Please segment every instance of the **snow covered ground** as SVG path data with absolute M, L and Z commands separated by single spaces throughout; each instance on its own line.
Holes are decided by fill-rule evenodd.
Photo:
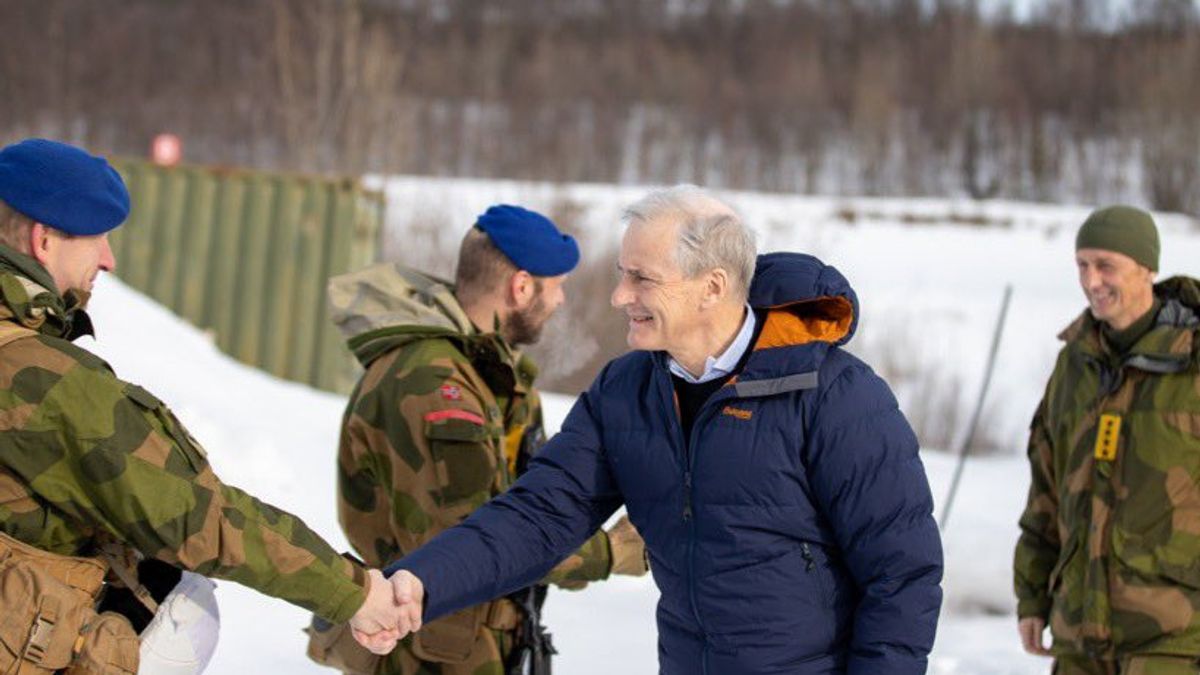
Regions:
M 937 357 L 962 376 L 965 389 L 973 392 L 1003 285 L 1011 281 L 1017 288 L 992 397 L 1010 454 L 971 460 L 946 534 L 946 601 L 929 672 L 940 674 L 1011 674 L 1048 672 L 1048 662 L 1021 654 L 1017 641 L 1009 570 L 1017 520 L 1027 487 L 1022 428 L 1035 404 L 1057 347 L 1052 336 L 1082 308 L 1071 261 L 1072 234 L 1085 209 L 1012 204 L 962 205 L 947 202 L 793 199 L 758 195 L 730 195 L 763 236 L 763 249 L 809 250 L 839 267 L 855 285 L 863 303 L 862 331 L 902 341 L 915 364 Z M 121 377 L 146 386 L 171 405 L 205 447 L 220 477 L 298 515 L 337 546 L 346 548 L 334 514 L 334 452 L 344 399 L 270 377 L 220 354 L 204 335 L 114 279 L 102 278 L 91 303 L 99 340 L 81 343 L 108 359 Z M 565 674 L 656 673 L 654 608 L 657 592 L 649 578 L 612 580 L 575 593 L 552 592 L 546 616 L 561 654 L 555 664 Z M 232 583 L 219 584 L 223 621 L 221 642 L 210 673 L 323 672 L 304 657 L 306 614 L 280 601 L 266 598 Z M 389 186 L 389 203 L 404 205 L 424 197 L 461 205 L 466 219 L 501 198 L 538 206 L 533 188 L 494 182 L 490 192 L 471 182 L 439 193 Z M 1200 254 L 1200 237 L 1184 218 L 1164 218 L 1164 273 L 1172 273 Z M 620 205 L 642 194 L 640 190 L 582 187 L 575 198 L 602 203 L 597 222 L 614 224 Z M 923 453 L 935 497 L 942 500 L 955 464 L 947 454 L 930 450 Z M 968 211 L 1009 223 L 997 228 L 912 223 L 914 213 L 931 220 L 961 220 Z M 547 396 L 548 426 L 556 428 L 572 402 L 568 397 Z M 834 214 L 848 205 L 869 216 L 848 224 Z

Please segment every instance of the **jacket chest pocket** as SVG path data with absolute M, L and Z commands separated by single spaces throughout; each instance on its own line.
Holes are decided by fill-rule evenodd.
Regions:
M 1192 563 L 1195 557 L 1194 537 L 1200 533 L 1200 454 L 1200 415 L 1186 410 L 1137 410 L 1123 416 L 1117 453 L 1125 453 L 1118 460 L 1121 490 L 1114 510 L 1116 523 L 1131 539 L 1147 541 L 1149 550 Z
M 1183 409 L 1165 410 L 1160 408 L 1151 412 L 1142 413 L 1149 417 L 1143 425 L 1151 430 L 1146 436 L 1146 452 L 1151 453 L 1173 465 L 1182 466 L 1196 478 L 1200 478 L 1200 410 Z
M 481 417 L 467 411 L 440 411 L 426 415 L 424 434 L 428 442 L 437 481 L 435 496 L 443 507 L 469 502 L 480 505 L 489 499 L 498 488 L 498 470 L 495 438 Z

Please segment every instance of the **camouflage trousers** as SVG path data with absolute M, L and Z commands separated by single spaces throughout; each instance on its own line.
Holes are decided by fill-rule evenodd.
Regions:
M 437 663 L 420 660 L 413 652 L 407 640 L 400 643 L 394 651 L 390 653 L 377 670 L 377 675 L 505 675 L 504 661 L 511 651 L 514 639 L 513 631 L 502 631 L 484 627 L 480 630 L 470 656 L 466 661 L 455 663 Z
M 1080 657 L 1057 657 L 1052 672 L 1055 675 L 1200 675 L 1200 659 L 1192 657 L 1162 656 L 1128 656 L 1116 661 L 1103 661 Z

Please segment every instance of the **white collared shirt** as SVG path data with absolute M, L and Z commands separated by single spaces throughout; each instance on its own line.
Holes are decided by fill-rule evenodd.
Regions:
M 698 384 L 714 380 L 731 374 L 749 347 L 754 334 L 756 323 L 756 317 L 751 307 L 746 303 L 745 310 L 745 317 L 738 333 L 731 344 L 723 353 L 716 357 L 708 356 L 705 362 L 705 369 L 702 375 L 698 377 L 692 375 L 673 358 L 669 358 L 669 368 L 672 373 L 689 383 Z

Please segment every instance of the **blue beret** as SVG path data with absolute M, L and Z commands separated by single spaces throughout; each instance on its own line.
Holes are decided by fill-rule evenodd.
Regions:
M 130 207 L 130 197 L 122 179 L 106 160 L 69 145 L 42 139 L 29 139 L 0 149 L 0 199 L 18 212 L 43 224 L 72 235 L 100 235 L 117 227 L 127 218 Z
M 508 205 L 494 205 L 478 218 L 476 226 L 487 234 L 495 246 L 499 249 L 519 268 L 535 276 L 550 277 L 566 274 L 576 266 L 580 257 L 578 246 L 573 237 L 561 233 L 552 221 L 540 214 L 520 207 Z

